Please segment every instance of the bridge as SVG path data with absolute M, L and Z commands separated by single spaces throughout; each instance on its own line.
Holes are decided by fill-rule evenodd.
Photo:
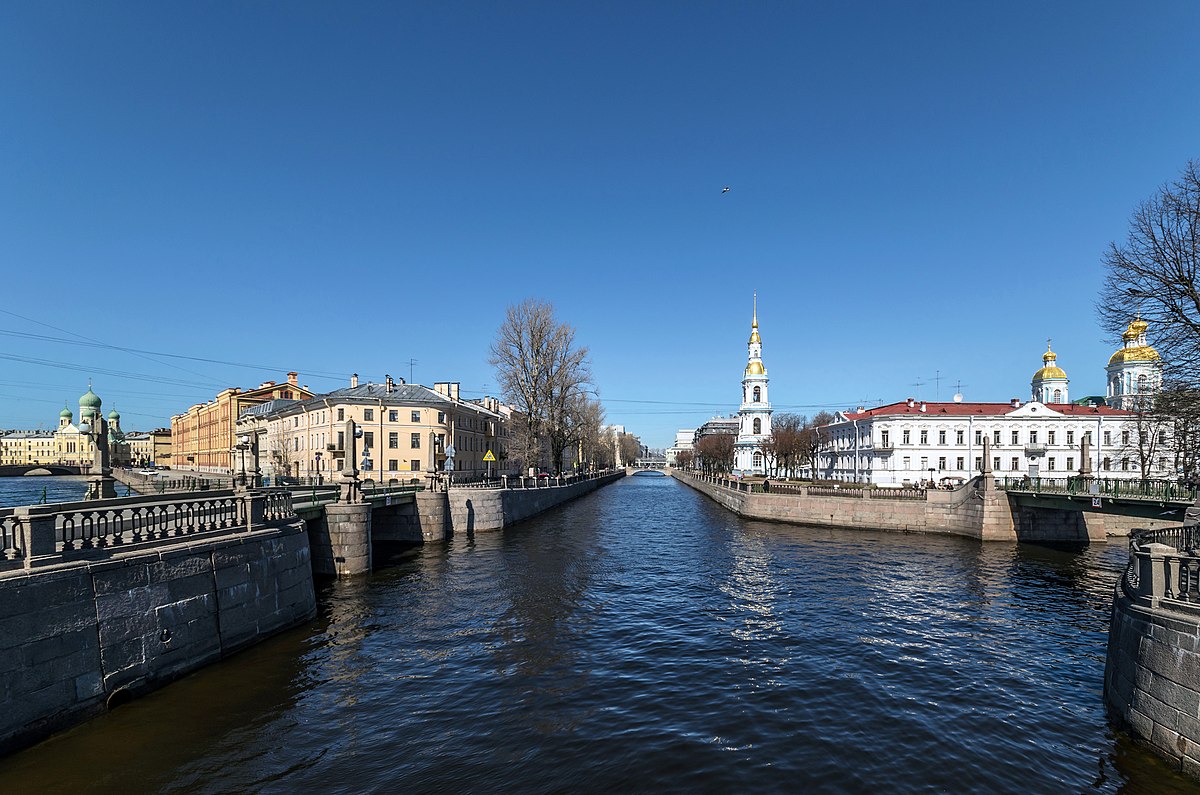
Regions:
M 0 477 L 18 477 L 30 475 L 78 475 L 85 474 L 90 467 L 85 467 L 56 464 L 23 464 L 21 465 L 8 465 L 0 466 Z
M 668 468 L 665 456 L 657 455 L 649 455 L 638 458 L 632 465 L 632 469 L 658 469 L 660 470 Z
M 1077 511 L 1126 516 L 1170 522 L 1181 522 L 1184 518 L 1185 510 L 1194 504 L 1198 495 L 1198 487 L 1167 480 L 1140 480 L 1084 477 L 1054 478 L 1005 477 L 997 480 L 997 489 L 1006 493 L 1014 506 L 1023 508 Z

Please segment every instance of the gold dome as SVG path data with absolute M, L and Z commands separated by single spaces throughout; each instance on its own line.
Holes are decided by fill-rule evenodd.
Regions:
M 1067 379 L 1066 373 L 1060 368 L 1056 366 L 1051 366 L 1047 365 L 1034 374 L 1033 380 L 1058 379 Z
M 751 361 L 748 365 L 745 371 L 745 375 L 765 375 L 765 369 L 760 361 Z
M 755 327 L 749 339 L 749 344 L 761 344 L 761 339 L 758 331 Z
M 1127 362 L 1146 361 L 1159 361 L 1161 358 L 1157 351 L 1149 345 L 1137 346 L 1123 348 L 1116 351 L 1109 360 L 1109 366 Z

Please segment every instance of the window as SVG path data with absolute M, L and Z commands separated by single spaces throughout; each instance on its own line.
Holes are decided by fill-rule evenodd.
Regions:
M 295 428 L 299 426 L 299 417 L 297 416 L 298 417 L 294 417 L 293 427 Z
M 946 468 L 946 458 L 947 457 L 943 456 L 938 458 L 938 467 L 939 471 L 944 471 Z
M 1121 469 L 1124 471 L 1128 471 L 1130 467 L 1130 462 L 1128 458 L 1124 457 L 1121 460 Z
M 1159 435 L 1158 440 L 1160 444 L 1167 444 L 1167 431 L 1160 431 Z
M 1148 387 L 1147 376 L 1144 374 L 1140 374 L 1137 378 L 1137 392 L 1142 393 L 1149 392 Z
M 299 451 L 300 449 L 300 440 L 297 436 L 293 441 L 294 441 L 294 451 Z
M 889 431 L 883 430 L 881 433 L 881 447 L 887 448 L 889 439 Z
M 420 433 L 412 433 L 410 441 L 410 449 L 419 449 L 421 445 Z
M 959 429 L 956 433 L 956 444 L 960 445 L 964 444 L 965 438 L 965 432 Z
M 982 471 L 983 461 L 982 457 L 975 457 L 974 463 L 974 467 L 975 471 Z
M 1055 444 L 1055 437 L 1056 435 L 1054 430 L 1049 430 L 1047 436 L 1048 440 L 1048 444 L 1052 445 Z
M 373 432 L 369 431 L 364 432 L 363 439 L 363 445 L 365 449 L 373 447 Z
M 1037 444 L 1038 436 L 1038 431 L 1029 431 L 1029 444 Z
M 903 462 L 902 469 L 906 471 L 911 469 L 911 458 L 908 456 L 903 456 Z
M 337 408 L 337 421 L 344 421 L 345 418 L 344 413 L 344 408 Z
M 982 430 L 976 430 L 975 433 L 975 441 L 974 439 L 976 445 L 982 445 Z
M 1048 470 L 1053 471 L 1056 469 L 1056 459 L 1053 455 L 1047 458 L 1047 464 Z
M 1105 445 L 1111 444 L 1111 431 L 1104 431 L 1103 436 L 1103 440 Z
M 1111 468 L 1111 462 L 1109 458 L 1105 457 L 1102 462 L 1102 469 L 1105 471 L 1109 471 Z
M 910 437 L 910 431 L 905 429 L 902 433 L 902 443 L 906 445 L 911 444 Z
M 1130 434 L 1127 430 L 1122 432 L 1122 444 L 1129 445 Z
M 445 412 L 438 411 L 438 423 L 443 425 L 446 421 L 446 416 Z
M 993 458 L 993 470 L 999 471 L 1001 467 L 1001 458 L 997 456 Z
M 1074 457 L 1067 457 L 1066 462 L 1066 471 L 1074 471 Z
M 1011 457 L 1011 470 L 1015 472 L 1019 470 L 1020 466 L 1020 461 L 1019 457 Z
M 388 421 L 393 423 L 398 421 L 398 410 L 389 410 L 388 415 Z
M 421 415 L 419 410 L 412 410 L 411 413 L 411 422 L 415 423 L 419 423 L 421 420 Z
M 1001 430 L 993 430 L 993 445 L 998 447 L 1001 443 Z
M 922 430 L 919 432 L 920 440 L 920 444 L 924 445 L 928 443 L 928 430 Z
M 753 467 L 762 467 L 763 458 L 761 453 L 756 451 L 753 456 Z
M 1015 430 L 1011 432 L 1011 445 L 1019 445 L 1019 431 Z
M 761 387 L 755 386 L 753 390 L 753 402 L 757 403 L 761 401 Z
M 1053 393 L 1053 403 L 1062 403 L 1062 393 L 1061 389 L 1055 389 Z
M 946 445 L 946 431 L 940 430 L 938 433 L 938 445 Z
M 388 439 L 388 445 L 389 449 L 398 449 L 399 444 L 398 440 L 399 432 L 389 432 Z
M 410 471 L 420 471 L 421 467 L 421 463 L 418 459 L 414 459 L 410 461 Z
M 344 431 L 339 431 L 337 434 L 337 449 L 344 449 Z
M 956 457 L 956 469 L 960 471 L 964 470 L 964 465 L 965 461 L 964 457 Z
M 922 471 L 926 470 L 929 468 L 928 464 L 929 458 L 924 456 L 920 460 L 920 467 Z
M 761 434 L 762 430 L 761 418 L 753 418 L 753 434 Z M 755 455 L 758 457 L 758 454 Z
M 369 422 L 373 421 L 374 415 L 374 410 L 370 408 L 364 408 L 364 422 Z
M 1074 431 L 1068 430 L 1066 433 L 1066 445 L 1074 445 Z
M 394 471 L 398 470 L 398 461 L 395 459 L 388 459 L 388 471 Z

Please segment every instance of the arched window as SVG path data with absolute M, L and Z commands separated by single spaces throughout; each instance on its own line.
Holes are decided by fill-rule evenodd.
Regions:
M 757 386 L 753 390 L 753 402 L 757 403 L 761 401 L 761 388 Z
M 1053 393 L 1053 402 L 1057 404 L 1062 402 L 1062 391 L 1059 389 L 1055 389 Z
M 753 467 L 761 467 L 763 462 L 763 458 L 761 453 L 756 451 L 753 456 Z
M 1147 383 L 1148 380 L 1146 374 L 1140 374 L 1137 378 L 1137 393 L 1143 393 L 1148 392 Z
M 761 426 L 761 418 L 754 418 L 753 423 L 753 434 L 761 434 L 762 431 Z

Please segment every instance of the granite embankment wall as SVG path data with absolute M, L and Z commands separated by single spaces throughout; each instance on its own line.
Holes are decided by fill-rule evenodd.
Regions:
M 887 492 L 880 490 L 874 497 L 861 490 L 846 490 L 849 497 L 810 493 L 790 494 L 779 491 L 766 493 L 737 490 L 683 473 L 674 473 L 679 480 L 705 494 L 735 513 L 748 518 L 790 523 L 909 532 L 955 534 L 976 538 L 1014 536 L 1011 514 L 995 501 L 976 497 L 976 490 L 968 486 L 953 491 L 929 492 L 925 499 L 890 499 Z
M 415 502 L 397 506 L 375 508 L 372 518 L 372 538 L 376 541 L 430 542 L 443 540 L 456 533 L 462 534 L 503 529 L 625 477 L 623 470 L 589 480 L 558 486 L 533 487 L 524 489 L 491 489 L 453 486 L 448 492 L 422 492 L 417 494 Z
M 106 704 L 159 686 L 315 615 L 315 601 L 308 544 L 302 522 L 294 519 L 269 528 L 232 536 L 112 555 L 102 560 L 67 563 L 0 574 L 0 729 L 0 754 L 22 747 L 104 709 Z
M 1200 778 L 1200 594 L 1194 581 L 1185 582 L 1179 578 L 1180 567 L 1196 568 L 1196 558 L 1159 544 L 1149 544 L 1132 557 L 1133 568 L 1122 577 L 1115 590 L 1110 626 L 1105 676 L 1105 697 L 1112 715 L 1127 726 L 1132 734 L 1193 778 Z

